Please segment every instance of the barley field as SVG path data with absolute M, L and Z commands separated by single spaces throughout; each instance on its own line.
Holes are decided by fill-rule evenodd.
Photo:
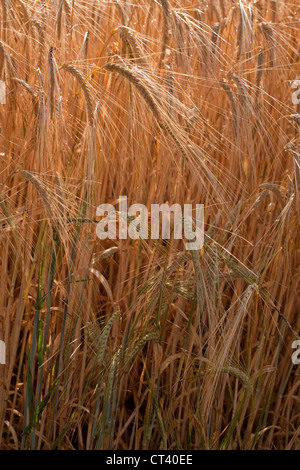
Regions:
M 291 360 L 300 329 L 300 240 L 299 236 L 300 172 L 300 96 L 294 82 L 300 78 L 300 0 L 205 0 L 0 0 L 0 81 L 5 90 L 5 103 L 0 104 L 0 339 L 5 345 L 5 364 L 0 364 L 0 449 L 65 450 L 204 450 L 300 450 L 300 364 Z M 99 239 L 96 232 L 98 205 L 108 203 L 117 207 L 120 196 L 126 196 L 129 204 L 204 204 L 204 246 L 198 250 L 186 250 L 186 240 L 168 239 Z

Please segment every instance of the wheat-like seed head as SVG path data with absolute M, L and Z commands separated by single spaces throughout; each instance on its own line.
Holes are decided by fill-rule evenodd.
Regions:
M 94 112 L 93 111 L 93 100 L 90 89 L 89 88 L 83 76 L 79 70 L 77 68 L 70 64 L 64 64 L 60 67 L 65 70 L 75 77 L 83 91 L 86 102 L 88 117 L 89 124 L 92 126 L 94 121 L 93 116 Z

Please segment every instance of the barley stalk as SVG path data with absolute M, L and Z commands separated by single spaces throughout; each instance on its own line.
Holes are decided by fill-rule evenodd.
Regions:
M 163 35 L 162 48 L 160 58 L 160 64 L 162 64 L 165 57 L 169 41 L 169 9 L 168 0 L 160 0 L 161 2 L 163 13 L 163 22 L 164 26 L 163 27 Z
M 233 128 L 235 135 L 236 136 L 237 136 L 238 128 L 237 112 L 236 108 L 235 99 L 232 91 L 230 87 L 225 79 L 221 79 L 220 82 L 220 84 L 225 91 L 227 95 L 230 102 L 231 107 L 232 111 Z
M 80 71 L 70 64 L 64 64 L 60 67 L 65 70 L 75 77 L 83 91 L 86 102 L 87 109 L 88 119 L 90 126 L 92 126 L 94 121 L 93 102 L 91 92 L 83 76 Z

